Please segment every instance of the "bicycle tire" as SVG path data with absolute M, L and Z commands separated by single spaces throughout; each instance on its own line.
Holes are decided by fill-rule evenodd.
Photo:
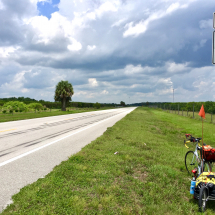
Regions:
M 200 212 L 204 212 L 206 208 L 207 196 L 208 198 L 207 188 L 204 186 L 202 186 L 200 190 L 199 199 L 198 201 L 199 207 Z
M 202 171 L 205 171 L 205 166 L 207 166 L 206 169 L 207 167 L 206 172 L 212 172 L 212 163 L 208 162 L 204 162 L 203 165 L 204 165 L 203 168 L 204 170 Z
M 188 151 L 185 156 L 185 165 L 189 175 L 192 175 L 192 170 L 196 168 L 198 171 L 198 162 L 195 155 L 193 151 Z

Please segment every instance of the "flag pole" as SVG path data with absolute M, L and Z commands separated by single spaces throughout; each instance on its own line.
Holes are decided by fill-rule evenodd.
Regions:
M 202 173 L 203 171 L 203 146 L 204 148 L 203 143 L 203 117 L 201 117 L 202 119 Z
M 203 117 L 205 120 L 205 113 L 203 103 L 202 106 L 200 110 L 198 115 L 201 116 L 202 120 L 202 173 L 203 171 L 203 156 L 204 150 L 203 152 L 204 147 L 203 143 L 204 145 L 203 138 Z

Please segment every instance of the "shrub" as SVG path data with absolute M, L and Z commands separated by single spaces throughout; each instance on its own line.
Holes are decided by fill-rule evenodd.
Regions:
M 7 111 L 8 110 L 5 110 L 1 111 L 5 114 Z
M 9 111 L 11 110 L 14 111 L 19 112 L 17 111 L 23 112 L 21 111 L 26 111 L 27 109 L 27 105 L 22 102 L 16 101 L 12 101 L 5 103 L 3 107 L 5 109 Z
M 30 103 L 28 106 L 29 109 L 38 110 L 38 111 L 43 109 L 43 105 L 40 103 Z

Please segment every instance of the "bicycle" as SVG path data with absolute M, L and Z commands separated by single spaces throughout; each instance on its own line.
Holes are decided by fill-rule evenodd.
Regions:
M 185 134 L 187 140 L 188 141 L 184 140 L 185 147 L 189 149 L 190 148 L 186 145 L 189 143 L 194 143 L 195 145 L 195 151 L 188 151 L 185 156 L 185 165 L 188 172 L 191 176 L 195 175 L 196 178 L 196 174 L 199 175 L 202 173 L 202 164 L 203 166 L 203 171 L 212 172 L 212 163 L 210 162 L 206 162 L 203 158 L 203 161 L 201 157 L 201 152 L 202 148 L 200 144 L 202 138 L 196 138 L 189 134 Z

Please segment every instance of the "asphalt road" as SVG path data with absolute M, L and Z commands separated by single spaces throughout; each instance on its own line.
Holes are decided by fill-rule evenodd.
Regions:
M 38 180 L 48 174 L 57 165 L 79 151 L 86 145 L 98 137 L 102 135 L 107 128 L 112 126 L 126 115 L 136 108 L 123 108 L 99 111 L 50 117 L 10 122 L 0 123 L 0 204 L 0 213 L 6 205 L 11 203 L 11 197 L 23 187 Z

